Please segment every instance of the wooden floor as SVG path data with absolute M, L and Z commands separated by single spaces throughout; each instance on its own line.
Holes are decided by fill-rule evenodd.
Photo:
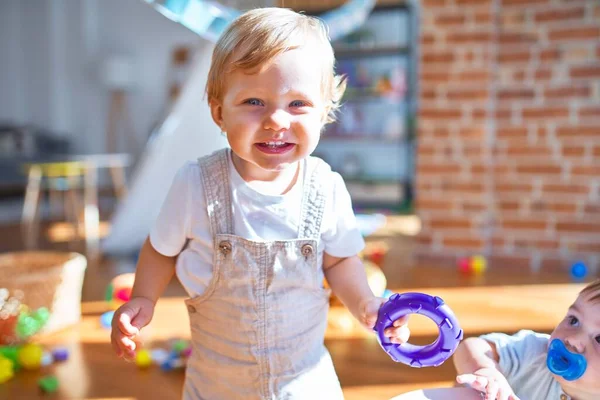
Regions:
M 491 270 L 481 277 L 464 277 L 448 266 L 415 265 L 410 261 L 411 239 L 398 233 L 389 232 L 369 239 L 383 241 L 391 248 L 383 268 L 388 280 L 388 288 L 398 292 L 421 291 L 442 297 L 455 312 L 467 336 L 498 330 L 511 333 L 527 327 L 548 333 L 561 318 L 581 287 L 582 283 L 571 283 L 568 275 L 559 272 L 538 275 L 509 267 Z M 21 370 L 11 381 L 0 385 L 0 399 L 87 399 L 92 400 L 179 399 L 184 376 L 183 370 L 164 372 L 157 368 L 140 370 L 133 364 L 123 362 L 114 356 L 109 344 L 109 332 L 99 326 L 99 317 L 108 307 L 102 300 L 107 283 L 117 273 L 131 271 L 134 261 L 104 259 L 88 266 L 83 292 L 83 317 L 80 324 L 70 329 L 37 339 L 46 347 L 67 346 L 72 354 L 67 362 L 31 372 Z M 437 368 L 417 369 L 394 363 L 380 348 L 374 336 L 358 327 L 342 307 L 333 307 L 330 313 L 326 344 L 331 353 L 347 400 L 387 400 L 399 394 L 416 389 L 452 386 L 455 373 L 451 361 Z M 175 280 L 168 288 L 166 296 L 159 303 L 154 321 L 144 333 L 144 343 L 150 347 L 167 347 L 170 339 L 189 337 L 186 312 L 182 302 L 184 292 Z M 424 344 L 432 342 L 438 333 L 433 323 L 420 316 L 412 316 L 410 325 L 412 333 L 411 343 Z M 0 227 L 0 252 L 20 250 L 21 246 L 17 226 Z M 60 383 L 59 391 L 52 395 L 41 395 L 36 386 L 37 378 L 48 374 L 56 375 Z M 44 240 L 41 247 L 66 250 L 66 243 L 54 243 Z

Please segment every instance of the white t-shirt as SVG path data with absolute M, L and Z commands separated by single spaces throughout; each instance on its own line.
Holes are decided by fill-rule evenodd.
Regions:
M 499 368 L 520 400 L 536 400 L 540 399 L 551 400 L 571 399 L 562 390 L 561 386 L 554 378 L 546 364 L 547 353 L 550 335 L 542 334 L 527 330 L 522 330 L 512 336 L 501 333 L 494 333 L 480 336 L 484 339 L 495 344 L 499 357 Z
M 197 162 L 187 162 L 177 173 L 150 234 L 150 242 L 157 251 L 166 256 L 174 256 L 179 254 L 176 267 L 176 274 L 191 298 L 203 293 L 209 284 L 212 274 L 213 252 L 213 240 L 209 222 L 205 195 L 200 175 L 200 169 Z M 229 151 L 229 166 L 234 230 L 234 234 L 249 240 L 258 241 L 287 240 L 298 238 L 304 182 L 309 176 L 308 161 L 301 162 L 301 168 L 297 182 L 285 195 L 270 195 L 259 192 L 242 179 L 233 165 Z M 331 189 L 327 196 L 321 227 L 321 235 L 318 252 L 321 256 L 323 251 L 335 257 L 346 257 L 356 255 L 364 248 L 364 242 L 357 225 L 355 216 L 352 209 L 350 196 L 339 173 L 331 172 Z M 319 257 L 321 268 L 323 257 Z

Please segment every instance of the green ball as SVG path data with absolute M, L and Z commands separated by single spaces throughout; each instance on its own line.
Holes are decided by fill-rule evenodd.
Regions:
M 57 389 L 59 385 L 58 383 L 58 379 L 54 376 L 46 376 L 42 378 L 38 381 L 39 388 L 40 387 L 44 392 L 48 393 L 55 392 Z

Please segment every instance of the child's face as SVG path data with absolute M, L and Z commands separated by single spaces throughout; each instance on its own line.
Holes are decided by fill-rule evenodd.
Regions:
M 591 300 L 591 298 L 599 293 L 592 292 L 581 294 L 577 299 L 574 304 L 570 307 L 566 317 L 555 329 L 551 336 L 551 340 L 557 338 L 563 341 L 566 347 L 571 351 L 584 355 L 587 361 L 587 368 L 584 374 L 580 379 L 571 382 L 563 380 L 561 377 L 555 376 L 567 393 L 571 387 L 573 392 L 580 392 L 596 394 L 600 394 L 600 299 Z
M 283 52 L 266 65 L 251 74 L 247 71 L 235 70 L 227 75 L 222 102 L 211 102 L 211 111 L 215 121 L 227 135 L 230 146 L 237 157 L 236 167 L 245 180 L 272 180 L 288 167 L 296 166 L 296 162 L 310 155 L 317 146 L 326 115 L 326 109 L 321 87 L 323 70 L 317 54 L 309 45 Z

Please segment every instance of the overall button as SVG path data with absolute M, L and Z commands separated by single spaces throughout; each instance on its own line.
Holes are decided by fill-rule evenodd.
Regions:
M 232 246 L 230 242 L 228 241 L 221 241 L 219 244 L 219 248 L 222 254 L 225 256 L 231 252 L 232 248 Z
M 192 305 L 188 305 L 187 308 L 190 313 L 194 313 L 196 312 L 196 308 Z
M 304 257 L 306 258 L 310 256 L 313 252 L 313 246 L 309 244 L 304 244 L 301 249 L 301 251 Z
M 560 400 L 568 400 L 567 394 L 566 396 L 564 393 L 560 395 Z

